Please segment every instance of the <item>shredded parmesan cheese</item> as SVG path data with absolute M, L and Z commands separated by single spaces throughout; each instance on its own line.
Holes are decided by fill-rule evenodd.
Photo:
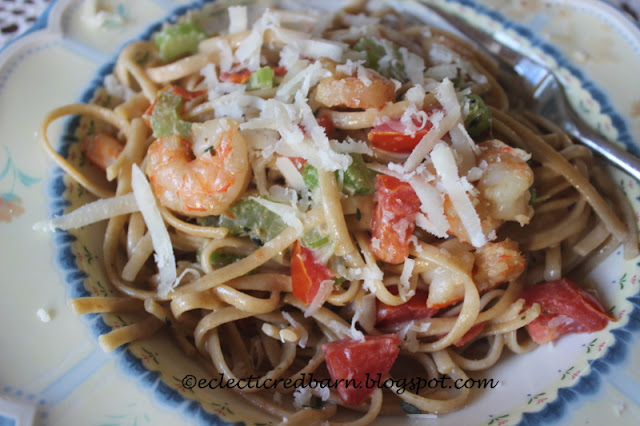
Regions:
M 138 211 L 139 207 L 133 194 L 128 194 L 105 199 L 100 199 L 82 206 L 72 212 L 49 220 L 37 222 L 33 226 L 33 230 L 44 231 L 53 231 L 56 229 L 66 230 L 80 227 L 113 217 Z
M 421 85 L 417 85 L 408 89 L 405 95 L 405 99 L 412 103 L 418 107 L 422 108 L 424 101 L 426 95 L 424 87 Z
M 294 405 L 297 409 L 301 409 L 305 406 L 307 406 L 310 404 L 312 396 L 312 388 L 309 386 L 300 386 L 295 389 L 293 394 L 294 400 Z
M 315 314 L 317 311 L 324 303 L 333 290 L 334 284 L 334 280 L 325 280 L 320 283 L 319 288 L 317 292 L 309 306 L 306 310 L 304 314 L 305 317 L 309 317 Z
M 408 51 L 407 47 L 401 47 L 399 50 L 403 60 L 407 74 L 412 83 L 417 85 L 420 84 L 420 85 L 424 83 L 424 76 L 425 64 L 423 58 L 413 53 Z
M 328 58 L 337 62 L 341 62 L 343 53 L 347 45 L 337 42 L 326 40 L 322 40 L 302 39 L 302 40 L 293 40 L 293 46 L 298 49 L 303 56 L 315 59 Z
M 302 385 L 304 386 L 297 387 L 293 394 L 294 398 L 294 406 L 299 409 L 301 409 L 305 406 L 307 406 L 311 403 L 311 399 L 313 395 L 320 397 L 322 401 L 327 401 L 330 396 L 330 391 L 329 387 L 325 386 L 317 386 Z
M 41 308 L 37 310 L 36 314 L 41 322 L 46 323 L 50 322 L 52 318 L 51 313 L 48 311 L 42 308 Z
M 236 61 L 251 71 L 257 70 L 260 66 L 260 60 L 261 52 L 264 36 L 264 32 L 268 29 L 275 29 L 279 28 L 280 24 L 278 15 L 267 9 L 259 19 L 255 23 L 249 35 L 239 45 L 235 52 Z
M 461 113 L 460 105 L 452 82 L 447 79 L 442 82 L 436 89 L 436 98 L 444 108 L 446 113 L 444 117 L 436 122 L 431 130 L 425 134 L 425 135 L 414 149 L 404 164 L 404 170 L 408 172 L 416 169 L 425 157 L 450 129 L 456 124 L 460 117 Z
M 229 71 L 232 67 L 234 62 L 234 57 L 232 49 L 228 41 L 224 39 L 220 39 L 215 41 L 215 48 L 218 53 L 219 59 L 219 67 L 221 72 L 225 72 Z
M 288 157 L 281 157 L 276 158 L 276 165 L 284 177 L 288 185 L 298 191 L 305 190 L 306 188 L 302 175 L 293 163 Z
M 451 128 L 449 132 L 454 150 L 459 161 L 459 171 L 461 176 L 467 175 L 469 170 L 475 166 L 476 158 L 475 156 L 481 152 L 478 147 L 469 135 L 463 123 L 460 120 L 456 125 Z
M 449 224 L 444 212 L 443 197 L 441 193 L 421 176 L 417 175 L 409 179 L 409 183 L 416 193 L 421 202 L 421 210 L 424 214 L 418 214 L 416 218 L 416 223 L 419 227 L 440 238 L 447 238 L 448 234 Z
M 289 104 L 294 98 L 301 97 L 306 99 L 311 88 L 317 84 L 322 78 L 328 77 L 332 74 L 323 68 L 321 62 L 317 61 L 311 64 L 310 64 L 300 71 L 290 71 L 293 75 L 293 76 L 281 84 L 275 96 L 276 99 Z
M 410 134 L 413 136 L 418 131 L 424 129 L 429 121 L 429 116 L 425 111 L 419 110 L 416 105 L 412 103 L 407 108 L 404 112 L 400 119 L 405 128 L 404 134 Z
M 236 85 L 238 86 L 242 86 L 241 90 L 237 90 L 222 96 L 217 96 L 211 100 L 211 103 L 215 113 L 215 118 L 231 118 L 237 121 L 242 121 L 244 117 L 252 116 L 265 106 L 265 101 L 261 98 L 244 93 L 244 85 Z
M 407 258 L 404 262 L 402 272 L 400 278 L 400 284 L 399 293 L 404 300 L 405 296 L 407 299 L 414 295 L 410 291 L 410 284 L 409 280 L 413 273 L 415 262 L 412 258 Z
M 336 271 L 338 275 L 350 281 L 357 280 L 362 280 L 364 289 L 374 294 L 376 286 L 375 281 L 382 281 L 384 277 L 384 274 L 377 264 L 371 263 L 372 264 L 367 264 L 361 268 L 349 268 L 342 265 L 338 265 Z
M 175 258 L 171 241 L 166 227 L 152 191 L 151 187 L 143 173 L 135 163 L 132 168 L 131 184 L 135 198 L 150 234 L 155 252 L 155 259 L 159 272 L 158 296 L 162 298 L 167 297 L 170 291 L 175 287 L 177 275 Z
M 246 6 L 232 6 L 227 9 L 229 17 L 229 26 L 228 33 L 231 34 L 242 32 L 247 30 L 248 27 L 247 22 L 247 10 Z
M 216 71 L 216 69 L 213 63 L 208 64 L 200 70 L 200 75 L 205 78 L 203 82 L 208 89 L 209 90 L 215 90 L 215 87 L 219 84 L 219 80 Z
M 135 93 L 132 89 L 126 86 L 122 85 L 116 77 L 112 74 L 108 74 L 104 80 L 104 86 L 107 93 L 117 98 L 125 101 L 132 97 Z
M 296 96 L 294 104 L 289 104 L 273 99 L 267 100 L 262 106 L 260 116 L 250 120 L 240 125 L 241 130 L 252 129 L 269 129 L 278 131 L 282 137 L 282 141 L 272 148 L 279 154 L 292 157 L 296 156 L 308 160 L 314 167 L 328 171 L 345 170 L 352 163 L 352 157 L 346 154 L 338 153 L 331 149 L 331 145 L 323 127 L 319 125 L 310 107 L 302 97 Z M 301 127 L 305 129 L 304 133 Z
M 443 143 L 439 143 L 433 150 L 431 154 L 431 158 L 438 174 L 441 180 L 442 185 L 469 236 L 471 244 L 475 247 L 481 247 L 485 245 L 487 240 L 482 230 L 480 219 L 469 197 L 464 188 L 463 183 L 459 176 L 453 153 L 450 147 Z
M 344 141 L 330 140 L 330 145 L 333 150 L 339 153 L 356 153 L 368 155 L 373 155 L 373 151 L 368 143 L 364 141 L 359 141 L 355 140 L 348 136 Z

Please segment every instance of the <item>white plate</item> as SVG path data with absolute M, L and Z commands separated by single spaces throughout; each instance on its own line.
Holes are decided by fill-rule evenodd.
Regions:
M 90 30 L 81 26 L 79 1 L 58 0 L 34 30 L 0 52 L 0 127 L 3 137 L 0 143 L 0 241 L 3 297 L 0 302 L 0 317 L 3 327 L 0 336 L 0 426 L 19 418 L 28 424 L 31 418 L 44 425 L 89 424 L 103 425 L 207 423 L 219 418 L 229 422 L 255 415 L 253 411 L 241 409 L 234 397 L 222 396 L 205 406 L 189 401 L 195 394 L 181 386 L 181 373 L 158 367 L 174 355 L 164 352 L 158 338 L 104 355 L 95 343 L 97 333 L 118 325 L 118 317 L 91 316 L 82 320 L 72 315 L 66 306 L 66 298 L 84 294 L 101 294 L 104 286 L 94 275 L 88 276 L 83 270 L 92 271 L 99 260 L 101 241 L 89 238 L 86 230 L 74 233 L 41 234 L 31 230 L 32 223 L 68 208 L 62 194 L 74 204 L 85 196 L 53 166 L 39 148 L 35 132 L 48 109 L 87 98 L 90 89 L 100 82 L 120 45 L 148 29 L 149 24 L 168 15 L 175 6 L 187 3 L 167 0 L 110 1 L 125 8 L 125 25 Z M 502 386 L 475 393 L 466 410 L 435 420 L 419 419 L 422 424 L 508 424 L 593 423 L 636 424 L 640 414 L 640 349 L 635 341 L 640 319 L 636 260 L 624 263 L 619 250 L 591 276 L 619 321 L 599 333 L 568 337 L 523 356 L 511 357 L 482 376 L 502 381 Z M 478 25 L 500 33 L 514 44 L 556 68 L 584 116 L 607 135 L 638 151 L 633 141 L 640 140 L 640 96 L 635 87 L 640 66 L 640 31 L 617 11 L 598 1 L 529 1 L 481 0 L 482 5 L 464 0 L 453 2 L 435 1 L 462 13 Z M 616 172 L 615 177 L 639 211 L 640 190 L 636 181 Z M 58 123 L 49 135 L 58 141 L 64 123 Z M 42 322 L 36 313 L 40 308 L 51 316 L 51 322 Z M 499 8 L 508 18 L 485 7 Z M 257 416 L 247 423 L 261 422 Z

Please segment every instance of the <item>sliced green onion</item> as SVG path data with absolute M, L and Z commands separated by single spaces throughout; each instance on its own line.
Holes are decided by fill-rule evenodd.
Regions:
M 532 186 L 529 189 L 531 196 L 530 194 L 530 199 L 529 204 L 531 205 L 535 205 L 544 202 L 549 199 L 549 196 L 542 196 L 538 197 L 537 194 L 536 188 Z
M 363 157 L 359 154 L 351 154 L 353 160 L 351 164 L 344 173 L 343 180 L 343 191 L 349 195 L 366 195 L 374 193 L 376 189 L 375 182 L 376 173 L 374 171 L 367 167 Z
M 330 242 L 329 238 L 316 228 L 309 232 L 303 235 L 300 240 L 303 246 L 312 249 L 317 249 L 326 245 Z
M 464 109 L 467 113 L 464 123 L 468 133 L 473 138 L 477 138 L 487 134 L 491 126 L 491 120 L 492 118 L 490 109 L 486 105 L 482 98 L 476 94 L 465 95 L 465 102 Z

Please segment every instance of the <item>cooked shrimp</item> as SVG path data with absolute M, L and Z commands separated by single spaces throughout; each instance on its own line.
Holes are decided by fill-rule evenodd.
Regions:
M 491 235 L 504 221 L 490 216 L 489 203 L 483 199 L 481 194 L 470 194 L 470 198 L 479 217 L 484 235 Z M 445 195 L 443 205 L 446 218 L 449 225 L 448 234 L 458 237 L 462 242 L 470 242 L 470 238 L 464 225 L 452 203 L 448 195 Z
M 427 302 L 428 308 L 435 308 L 439 309 L 447 307 L 464 299 L 464 279 L 454 270 L 446 268 L 434 268 L 421 274 L 421 278 L 429 284 L 429 292 Z M 458 238 L 452 238 L 439 244 L 440 250 L 446 252 L 455 262 L 460 269 L 471 275 L 475 259 L 473 252 L 473 248 L 470 244 L 461 242 Z
M 194 216 L 218 215 L 224 212 L 239 196 L 245 190 L 250 178 L 250 172 L 247 145 L 238 128 L 238 123 L 230 119 L 216 119 L 198 125 L 198 132 L 194 132 L 194 144 L 177 135 L 163 137 L 154 141 L 148 149 L 146 171 L 156 195 L 162 204 L 172 210 Z M 194 155 L 194 145 L 197 149 Z
M 486 291 L 500 284 L 514 280 L 524 272 L 526 265 L 526 260 L 519 250 L 518 242 L 507 239 L 499 242 L 490 242 L 474 251 L 475 259 L 473 277 L 474 281 L 480 292 Z
M 99 133 L 85 138 L 81 148 L 90 161 L 102 169 L 105 170 L 115 162 L 124 148 L 123 144 L 113 137 L 105 133 Z
M 526 260 L 519 250 L 518 243 L 508 239 L 498 242 L 490 242 L 472 252 L 473 248 L 470 244 L 460 242 L 456 237 L 439 245 L 440 249 L 445 249 L 456 261 L 460 267 L 470 273 L 480 293 L 483 293 L 501 284 L 509 282 L 517 278 L 524 272 L 526 265 Z M 427 302 L 429 308 L 445 308 L 464 299 L 464 286 L 457 274 L 443 268 L 437 268 L 420 275 L 423 279 L 429 283 L 429 294 Z
M 533 215 L 534 211 L 529 202 L 531 195 L 529 189 L 533 183 L 534 177 L 533 172 L 527 162 L 530 157 L 526 152 L 509 146 L 498 140 L 490 140 L 479 144 L 481 152 L 477 159 L 477 164 L 484 169 L 484 173 L 476 185 L 477 193 L 470 194 L 470 198 L 480 219 L 484 235 L 489 235 L 506 221 L 516 221 L 523 225 L 528 224 Z M 444 210 L 450 227 L 448 233 L 457 237 L 463 241 L 468 242 L 469 238 L 464 226 L 448 197 L 444 198 Z
M 533 215 L 534 210 L 529 203 L 531 195 L 529 189 L 534 181 L 534 174 L 527 162 L 531 155 L 517 148 L 511 147 L 498 140 L 490 140 L 479 144 L 482 151 L 477 160 L 479 164 L 484 160 L 488 165 L 477 186 L 482 196 L 488 203 L 488 213 L 490 217 L 508 221 L 516 221 L 523 225 L 528 224 Z
M 382 76 L 373 70 L 367 69 L 366 76 L 361 79 L 360 76 L 349 76 L 339 73 L 333 76 L 322 79 L 316 86 L 315 95 L 315 100 L 324 106 L 329 107 L 335 107 L 337 106 L 358 109 L 381 108 L 389 102 L 394 102 L 396 97 L 395 93 L 396 89 L 395 84 L 390 80 Z

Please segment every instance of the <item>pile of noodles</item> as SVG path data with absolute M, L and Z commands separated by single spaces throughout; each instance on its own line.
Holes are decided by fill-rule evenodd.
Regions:
M 54 224 L 62 229 L 107 218 L 102 260 L 110 284 L 121 294 L 113 297 L 88 297 L 70 301 L 75 313 L 131 313 L 138 321 L 100 336 L 100 344 L 106 351 L 167 329 L 186 355 L 230 380 L 253 376 L 258 384 L 268 379 L 303 377 L 303 373 L 328 378 L 321 346 L 328 341 L 388 333 L 375 325 L 376 302 L 399 305 L 418 287 L 429 288 L 425 277 L 437 270 L 464 288 L 463 300 L 432 318 L 416 320 L 393 330 L 403 341 L 399 356 L 411 372 L 392 370 L 391 376 L 468 378 L 467 373 L 486 369 L 498 362 L 505 347 L 515 353 L 525 353 L 535 347 L 522 328 L 541 311 L 537 305 L 526 308 L 519 296 L 526 285 L 571 275 L 579 279 L 622 243 L 628 258 L 637 254 L 634 214 L 618 188 L 586 148 L 576 144 L 559 128 L 530 112 L 510 109 L 508 98 L 496 80 L 496 64 L 463 41 L 440 30 L 415 25 L 390 9 L 371 11 L 355 7 L 328 15 L 277 9 L 269 11 L 279 19 L 280 30 L 264 31 L 264 58 L 276 62 L 288 40 L 305 39 L 327 40 L 352 45 L 365 36 L 385 37 L 423 59 L 429 69 L 434 47 L 450 53 L 474 76 L 463 90 L 482 95 L 492 112 L 492 124 L 487 139 L 496 139 L 531 154 L 529 164 L 535 176 L 530 204 L 535 211 L 529 224 L 506 223 L 497 230 L 497 240 L 515 240 L 528 265 L 518 278 L 480 294 L 468 269 L 462 267 L 452 242 L 417 229 L 408 259 L 401 265 L 379 264 L 372 252 L 369 224 L 375 197 L 344 197 L 334 172 L 318 169 L 318 189 L 304 201 L 299 192 L 294 201 L 297 211 L 284 230 L 262 246 L 243 236 L 232 236 L 226 228 L 202 225 L 195 217 L 166 208 L 152 196 L 143 173 L 148 147 L 154 139 L 143 115 L 166 84 L 209 93 L 186 103 L 183 117 L 190 122 L 203 122 L 217 116 L 209 72 L 221 70 L 220 42 L 234 50 L 251 34 L 250 28 L 230 34 L 225 30 L 200 42 L 197 53 L 163 64 L 152 41 L 133 42 L 121 50 L 107 89 L 96 92 L 95 103 L 60 107 L 47 116 L 40 130 L 47 152 L 69 175 L 104 202 L 83 218 Z M 267 390 L 256 388 L 235 391 L 269 414 L 293 422 L 327 420 L 340 411 L 361 412 L 350 424 L 367 424 L 380 414 L 402 412 L 401 407 L 411 406 L 420 412 L 441 414 L 464 408 L 471 390 L 426 389 L 419 394 L 379 388 L 362 405 L 344 407 L 335 389 L 314 393 L 322 405 L 308 409 L 310 393 L 285 387 Z M 346 279 L 330 288 L 319 306 L 307 306 L 293 296 L 289 267 L 290 246 L 305 233 L 320 228 L 330 239 Z M 77 114 L 124 143 L 123 151 L 101 179 L 92 165 L 79 165 L 58 155 L 47 139 L 47 128 L 54 119 Z M 357 110 L 309 104 L 315 115 L 328 115 L 336 127 L 354 141 L 366 141 L 366 131 L 385 117 L 401 116 L 410 104 L 400 96 L 411 87 L 411 81 L 398 89 L 398 100 L 380 109 Z M 248 143 L 252 177 L 243 195 L 273 195 L 272 186 L 287 186 L 276 161 L 278 154 L 266 155 L 257 144 Z M 208 258 L 217 250 L 227 250 L 242 257 L 237 262 L 215 269 Z M 452 345 L 479 322 L 486 325 L 473 341 L 459 348 Z M 405 160 L 370 152 L 364 155 L 368 163 L 382 165 L 394 161 L 401 165 Z M 262 100 L 275 98 L 278 87 L 245 93 Z M 388 286 L 405 286 L 405 294 L 391 294 Z M 169 236 L 170 246 L 158 246 L 163 232 Z M 424 103 L 435 102 L 434 94 L 427 92 Z M 174 279 L 167 288 L 165 272 Z

